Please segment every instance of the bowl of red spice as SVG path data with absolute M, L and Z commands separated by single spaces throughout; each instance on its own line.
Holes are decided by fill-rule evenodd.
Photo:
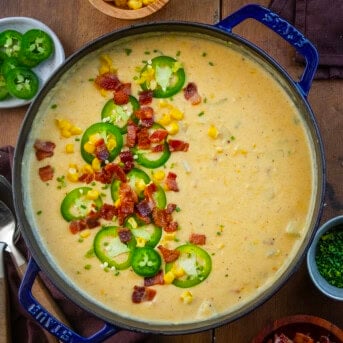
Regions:
M 333 218 L 325 223 L 319 228 L 309 249 L 307 255 L 307 265 L 310 276 L 316 287 L 324 294 L 333 299 L 343 301 L 343 215 Z

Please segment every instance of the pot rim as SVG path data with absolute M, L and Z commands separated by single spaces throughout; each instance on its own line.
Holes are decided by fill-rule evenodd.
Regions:
M 69 298 L 79 306 L 107 322 L 128 330 L 164 334 L 181 334 L 199 332 L 223 325 L 236 320 L 250 312 L 265 302 L 280 289 L 299 267 L 318 226 L 323 208 L 325 181 L 325 166 L 324 151 L 320 134 L 315 118 L 305 96 L 299 90 L 296 84 L 287 73 L 277 62 L 258 47 L 241 37 L 214 26 L 206 24 L 187 22 L 164 21 L 145 24 L 138 24 L 105 34 L 87 44 L 70 56 L 66 60 L 50 78 L 29 108 L 23 122 L 20 132 L 14 159 L 13 182 L 15 205 L 23 236 L 26 243 L 39 267 L 45 272 L 50 280 Z M 281 276 L 259 296 L 233 312 L 199 322 L 194 322 L 185 324 L 179 323 L 170 325 L 164 324 L 150 324 L 121 316 L 110 311 L 88 300 L 84 294 L 67 283 L 65 279 L 53 270 L 44 253 L 44 248 L 37 241 L 25 214 L 23 194 L 21 184 L 22 157 L 28 135 L 35 116 L 43 100 L 53 86 L 57 83 L 61 76 L 77 62 L 90 53 L 112 42 L 136 35 L 157 32 L 195 33 L 232 42 L 256 56 L 272 69 L 284 82 L 292 96 L 301 104 L 303 112 L 307 115 L 307 122 L 315 150 L 315 156 L 318 167 L 318 189 L 309 232 L 299 249 L 297 257 L 289 265 Z

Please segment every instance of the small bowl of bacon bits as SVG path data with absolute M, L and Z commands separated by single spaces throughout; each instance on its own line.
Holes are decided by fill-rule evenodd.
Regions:
M 143 18 L 152 14 L 158 11 L 170 1 L 168 0 L 89 0 L 92 5 L 99 10 L 105 14 L 119 19 L 132 20 Z
M 343 215 L 333 218 L 325 223 L 319 228 L 307 253 L 307 265 L 310 277 L 317 288 L 325 295 L 335 300 L 343 301 Z
M 343 343 L 343 331 L 339 328 L 325 319 L 314 316 L 306 315 L 294 315 L 296 316 L 285 317 L 274 321 L 269 324 L 253 339 L 251 343 Z

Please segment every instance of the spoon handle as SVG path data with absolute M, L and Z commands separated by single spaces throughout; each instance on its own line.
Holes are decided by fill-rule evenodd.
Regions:
M 8 297 L 6 281 L 5 276 L 5 271 L 3 258 L 4 256 L 4 251 L 6 247 L 6 243 L 0 241 L 0 341 L 7 343 L 11 342 L 10 336 L 9 319 L 9 310 Z

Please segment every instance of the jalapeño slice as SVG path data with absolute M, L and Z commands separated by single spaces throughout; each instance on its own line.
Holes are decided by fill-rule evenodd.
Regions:
M 130 95 L 129 98 L 129 103 L 124 105 L 118 105 L 114 103 L 113 99 L 108 100 L 104 106 L 101 113 L 101 117 L 103 122 L 108 122 L 113 124 L 119 127 L 122 134 L 127 133 L 127 122 L 130 117 L 133 121 L 137 121 L 133 114 L 135 110 L 139 109 L 140 106 L 138 100 L 134 97 Z
M 132 216 L 127 219 L 125 223 L 126 227 L 128 227 L 131 231 L 135 237 L 138 242 L 139 238 L 145 242 L 145 246 L 153 248 L 157 245 L 161 238 L 162 234 L 162 229 L 159 227 L 153 224 L 147 224 Z
M 0 70 L 0 101 L 5 99 L 7 98 L 9 94 L 7 86 L 6 81 L 3 75 Z
M 191 244 L 186 244 L 178 247 L 176 250 L 180 251 L 180 256 L 176 261 L 172 262 L 166 264 L 165 269 L 166 273 L 172 270 L 175 264 L 179 268 L 183 268 L 185 275 L 180 278 L 175 279 L 173 282 L 174 285 L 181 288 L 187 288 L 195 286 L 205 280 L 211 272 L 212 264 L 211 258 L 209 254 L 203 249 L 198 246 Z
M 125 243 L 121 243 L 119 236 L 118 231 L 120 227 L 109 226 L 111 227 L 104 227 L 100 230 L 99 230 L 94 239 L 93 245 L 94 247 L 94 252 L 98 259 L 103 263 L 107 263 L 107 266 L 111 268 L 112 267 L 119 270 L 127 269 L 131 264 L 133 252 L 136 245 L 136 241 L 133 234 L 129 242 Z
M 27 68 L 23 67 L 15 67 L 17 68 L 10 69 L 5 76 L 6 81 L 8 90 L 11 95 L 21 99 L 30 99 L 34 97 L 38 91 L 39 85 L 39 80 L 37 76 L 34 72 Z
M 17 57 L 21 49 L 22 39 L 22 34 L 19 32 L 15 30 L 6 30 L 0 33 L 0 56 L 1 58 L 12 57 Z
M 142 90 L 152 90 L 154 98 L 165 98 L 173 96 L 181 90 L 185 82 L 185 72 L 181 65 L 178 61 L 171 57 L 167 56 L 158 56 L 149 61 L 142 70 L 140 75 L 141 79 L 144 79 L 144 75 L 149 74 L 147 75 L 153 74 L 153 84 L 157 86 L 152 88 L 152 82 L 146 81 L 141 84 Z
M 91 200 L 87 198 L 87 193 L 93 189 L 90 187 L 80 187 L 71 191 L 66 195 L 61 204 L 60 210 L 62 215 L 65 220 L 69 222 L 75 220 L 83 219 L 93 210 L 99 209 L 102 205 L 102 200 L 100 196 L 95 200 Z
M 90 164 L 96 156 L 102 162 L 108 161 L 110 162 L 114 160 L 120 152 L 123 145 L 123 138 L 119 128 L 113 124 L 107 123 L 95 123 L 86 129 L 81 139 L 81 154 L 84 160 Z M 95 147 L 102 138 L 105 145 L 104 149 L 97 155 L 96 149 Z
M 157 251 L 150 247 L 143 247 L 141 248 L 136 248 L 133 253 L 132 260 L 132 268 L 136 274 L 145 277 L 151 277 L 155 275 L 159 272 L 161 265 L 162 261 L 161 257 Z
M 50 57 L 54 50 L 54 44 L 52 38 L 44 31 L 37 29 L 31 29 L 24 33 L 22 37 L 21 50 L 20 48 L 19 58 L 20 62 L 26 66 L 30 67 L 34 67 L 43 61 Z
M 5 75 L 12 69 L 13 69 L 19 66 L 19 62 L 17 58 L 13 57 L 7 57 L 9 58 L 5 58 L 1 66 L 1 72 Z

